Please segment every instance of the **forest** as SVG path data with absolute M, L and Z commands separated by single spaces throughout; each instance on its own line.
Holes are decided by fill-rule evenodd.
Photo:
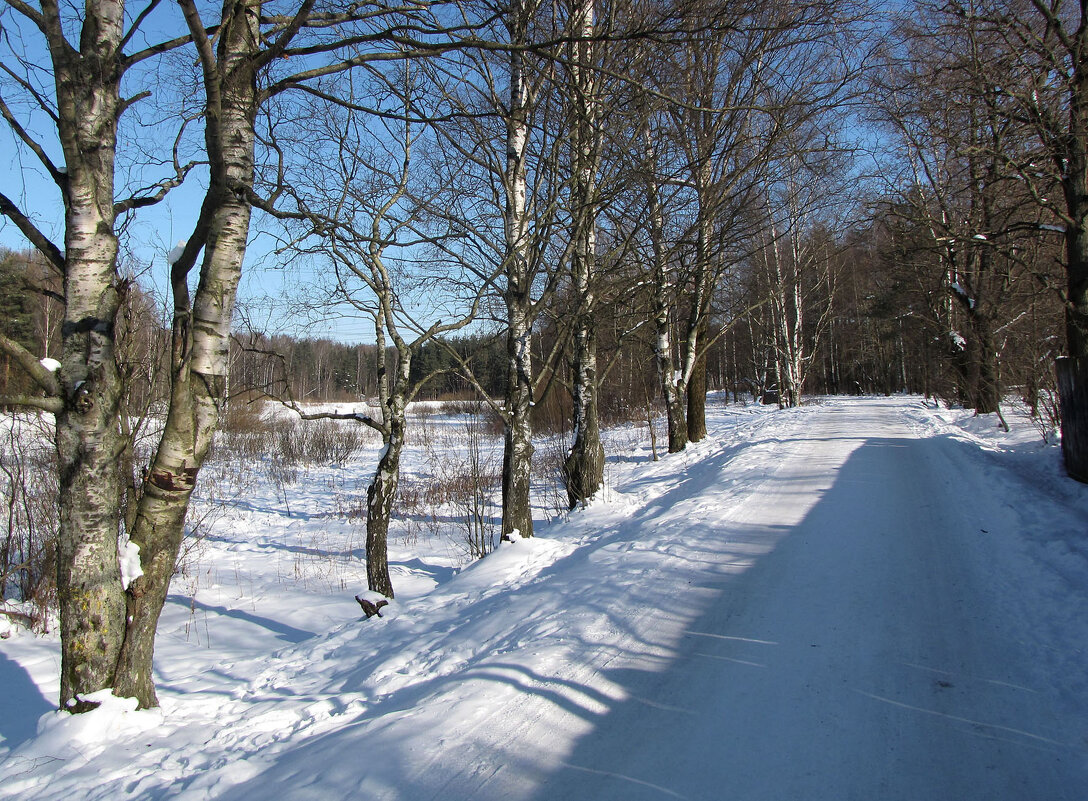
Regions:
M 586 503 L 602 486 L 605 456 L 600 429 L 611 421 L 664 417 L 669 453 L 705 439 L 708 390 L 788 408 L 812 395 L 916 393 L 989 415 L 1011 397 L 1026 403 L 1044 439 L 1059 435 L 1070 474 L 1085 478 L 1088 329 L 1088 10 L 1059 0 L 880 3 L 826 0 L 605 0 L 381 3 L 233 0 L 224 3 L 90 0 L 83 6 L 2 0 L 0 103 L 14 169 L 0 193 L 5 235 L 20 238 L 0 254 L 0 405 L 47 420 L 55 446 L 56 518 L 36 570 L 54 570 L 62 646 L 60 704 L 75 713 L 97 706 L 83 698 L 104 688 L 157 706 L 152 670 L 155 630 L 186 535 L 189 503 L 221 422 L 257 403 L 276 402 L 305 420 L 346 419 L 376 432 L 383 444 L 365 495 L 368 589 L 393 598 L 386 551 L 414 400 L 459 400 L 483 403 L 503 433 L 500 536 L 526 539 L 535 533 L 529 497 L 535 436 L 563 431 L 562 478 L 569 508 Z M 304 338 L 254 325 L 238 287 L 257 258 L 300 276 L 276 312 L 300 324 L 334 315 L 363 320 L 373 333 L 363 343 Z M 192 208 L 189 235 L 171 250 L 148 232 L 148 218 L 184 190 Z M 27 591 L 27 563 L 5 556 L 4 597 Z M 17 468 L 7 464 L 9 533 L 30 516 L 14 514 Z M 347 411 L 327 404 L 359 400 L 367 406 Z M 117 567 L 135 553 L 138 576 Z

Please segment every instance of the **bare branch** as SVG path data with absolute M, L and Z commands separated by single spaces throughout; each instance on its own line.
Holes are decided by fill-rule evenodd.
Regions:
M 0 407 L 15 407 L 32 408 L 55 414 L 61 413 L 64 408 L 64 403 L 60 398 L 44 396 L 10 395 L 0 395 Z
M 23 234 L 42 254 L 57 271 L 63 274 L 65 270 L 65 259 L 60 249 L 34 225 L 6 195 L 0 192 L 0 213 L 12 221 Z
M 41 364 L 40 360 L 22 345 L 0 332 L 0 350 L 10 356 L 34 382 L 48 394 L 58 400 L 61 393 L 61 387 L 54 373 Z
M 0 96 L 0 113 L 18 137 L 37 157 L 46 169 L 50 176 L 63 193 L 67 192 L 68 185 L 67 176 L 56 167 L 46 153 L 43 147 L 34 139 L 30 135 L 16 119 L 5 101 Z

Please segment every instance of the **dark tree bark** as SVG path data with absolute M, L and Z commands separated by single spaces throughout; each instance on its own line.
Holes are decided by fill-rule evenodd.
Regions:
M 694 337 L 688 338 L 694 347 L 692 372 L 687 385 L 687 436 L 690 442 L 699 442 L 707 436 L 706 422 L 707 366 L 705 342 L 706 336 L 705 324 L 697 327 Z

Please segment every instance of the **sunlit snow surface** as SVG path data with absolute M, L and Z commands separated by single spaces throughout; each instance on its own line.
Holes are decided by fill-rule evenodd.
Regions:
M 1059 449 L 1045 445 L 1027 421 L 1008 412 L 1012 435 L 999 430 L 996 419 L 925 407 L 920 398 L 830 399 L 790 411 L 711 404 L 709 440 L 652 463 L 644 429 L 612 432 L 607 488 L 588 506 L 549 526 L 543 506 L 535 540 L 515 542 L 465 569 L 449 529 L 398 537 L 391 552 L 397 600 L 366 622 L 353 596 L 365 588 L 362 524 L 327 512 L 363 492 L 378 444 L 344 467 L 315 468 L 291 488 L 219 479 L 226 510 L 207 514 L 207 535 L 172 588 L 156 646 L 160 710 L 138 712 L 121 699 L 81 717 L 57 712 L 57 641 L 18 633 L 0 644 L 4 712 L 0 717 L 0 797 L 24 799 L 592 799 L 1083 799 L 1088 782 L 1088 557 L 1088 489 L 1061 476 Z

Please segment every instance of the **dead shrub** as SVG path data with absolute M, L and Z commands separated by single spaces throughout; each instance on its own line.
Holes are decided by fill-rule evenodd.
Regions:
M 553 521 L 562 517 L 569 509 L 569 502 L 566 488 L 567 478 L 565 463 L 569 450 L 567 438 L 561 435 L 553 435 L 538 440 L 532 465 L 534 483 L 537 485 L 546 512 Z
M 498 460 L 489 445 L 488 421 L 482 414 L 470 413 L 460 434 L 447 436 L 436 450 L 428 440 L 426 444 L 432 479 L 425 492 L 425 498 L 433 508 L 448 506 L 452 509 L 457 532 L 456 544 L 469 559 L 477 559 L 487 555 L 496 547 L 498 538 L 498 505 L 496 497 L 501 487 L 501 477 Z M 453 454 L 464 454 L 462 459 Z

